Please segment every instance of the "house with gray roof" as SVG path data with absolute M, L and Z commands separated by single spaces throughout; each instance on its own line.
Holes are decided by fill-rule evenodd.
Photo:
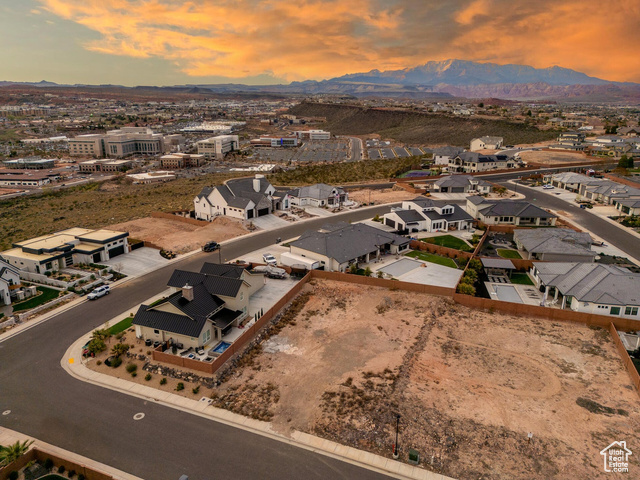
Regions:
M 567 190 L 578 194 L 582 185 L 596 185 L 602 183 L 601 179 L 596 178 L 573 172 L 562 172 L 551 175 L 551 184 L 555 187 Z
M 544 288 L 545 293 L 543 304 L 555 304 L 574 311 L 588 313 L 635 319 L 640 319 L 640 274 L 634 273 L 625 268 L 614 265 L 590 263 L 555 262 L 534 262 L 531 273 L 539 288 Z
M 348 199 L 348 193 L 340 187 L 333 186 L 321 183 L 314 185 L 299 187 L 287 192 L 291 200 L 291 205 L 321 207 L 327 206 L 331 207 L 338 206 L 345 203 Z
M 501 148 L 503 144 L 503 138 L 495 136 L 482 136 L 484 137 L 476 138 L 472 139 L 470 143 L 470 149 L 473 153 L 473 151 L 481 150 L 485 149 L 496 150 Z
M 273 213 L 276 210 L 289 210 L 291 200 L 288 194 L 277 191 L 263 175 L 257 173 L 254 178 L 244 178 L 229 180 L 223 185 L 212 187 L 204 187 L 194 200 L 195 218 L 202 220 L 210 221 L 217 216 L 222 215 L 237 218 L 243 220 L 248 220 Z
M 383 223 L 401 233 L 408 233 L 421 231 L 434 232 L 439 231 L 466 230 L 472 226 L 474 219 L 458 205 L 441 200 L 434 200 L 421 196 L 412 200 L 403 202 L 401 208 L 392 208 L 390 212 L 383 216 Z
M 0 259 L 0 305 L 11 305 L 11 287 L 21 285 L 19 270 L 8 263 Z
M 449 160 L 459 154 L 465 151 L 465 149 L 460 147 L 448 146 L 443 146 L 445 147 L 440 147 L 428 149 L 427 147 L 422 149 L 427 153 L 431 153 L 435 165 L 442 165 L 446 166 L 449 164 Z
M 587 199 L 612 205 L 621 200 L 640 200 L 640 189 L 627 185 L 622 184 L 609 180 L 601 180 L 600 183 L 587 185 L 582 185 L 580 189 L 580 195 Z
M 216 344 L 235 326 L 248 316 L 249 297 L 264 285 L 264 274 L 252 273 L 240 266 L 228 265 L 220 265 L 205 263 L 200 272 L 175 270 L 166 285 L 173 288 L 173 293 L 156 305 L 141 305 L 132 322 L 135 328 L 136 336 L 145 340 L 158 341 L 162 343 L 169 342 L 195 348 L 212 346 Z
M 505 154 L 486 155 L 475 152 L 463 152 L 450 159 L 448 167 L 448 172 L 467 173 L 474 173 L 492 170 L 514 168 L 518 165 L 518 161 Z
M 514 240 L 519 250 L 526 252 L 528 259 L 547 261 L 581 262 L 590 263 L 594 262 L 596 254 L 591 248 L 592 239 L 589 234 L 564 228 L 541 228 L 537 229 L 518 229 L 514 231 Z
M 520 200 L 509 200 L 489 199 L 479 196 L 467 197 L 467 211 L 471 216 L 487 225 L 505 225 L 528 226 L 554 226 L 557 220 L 557 216 L 528 202 Z
M 640 199 L 620 199 L 615 202 L 616 208 L 622 213 L 626 215 L 636 215 L 636 216 L 640 215 Z
M 296 240 L 290 243 L 290 252 L 320 262 L 326 271 L 345 272 L 351 264 L 366 263 L 378 258 L 384 254 L 401 254 L 408 251 L 410 239 L 375 228 L 365 224 L 350 224 L 342 223 L 334 225 L 325 225 L 318 231 L 306 231 Z
M 468 175 L 450 175 L 438 179 L 434 183 L 432 188 L 434 192 L 443 193 L 466 193 L 483 194 L 491 192 L 491 184 L 484 180 Z

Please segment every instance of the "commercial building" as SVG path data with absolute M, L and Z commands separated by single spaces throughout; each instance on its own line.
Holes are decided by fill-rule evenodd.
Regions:
M 299 144 L 299 140 L 297 136 L 262 136 L 258 139 L 251 140 L 251 144 L 254 146 L 271 147 L 297 147 Z
M 14 243 L 12 249 L 0 253 L 0 257 L 10 265 L 22 271 L 39 274 L 57 271 L 78 263 L 98 263 L 129 252 L 128 233 L 108 230 L 92 230 L 81 228 L 72 228 L 66 230 L 28 240 Z
M 160 158 L 162 168 L 175 169 L 198 167 L 206 163 L 205 155 L 197 154 L 173 153 L 174 154 L 165 155 Z
M 299 139 L 316 140 L 331 140 L 331 133 L 323 130 L 307 130 L 305 131 L 296 131 L 295 134 Z
M 129 170 L 133 165 L 133 161 L 129 160 L 119 160 L 101 159 L 99 160 L 90 160 L 81 162 L 78 164 L 79 172 L 85 173 L 104 172 L 119 172 Z
M 37 173 L 18 173 L 12 174 L 4 173 L 0 174 L 0 186 L 7 187 L 15 186 L 34 187 L 39 187 L 51 183 L 51 177 L 44 173 L 39 172 Z
M 218 135 L 220 136 L 213 137 L 203 140 L 197 142 L 198 154 L 203 156 L 206 159 L 221 159 L 226 153 L 239 149 L 239 139 L 238 135 Z
M 7 168 L 14 169 L 37 170 L 51 169 L 55 167 L 55 159 L 42 159 L 38 157 L 30 157 L 30 158 L 7 160 L 3 160 L 3 165 Z
M 95 134 L 81 135 L 69 140 L 69 149 L 70 155 L 75 156 L 109 157 L 118 158 L 136 154 L 143 155 L 155 155 L 163 153 L 165 149 L 164 139 L 161 134 L 156 134 L 150 129 L 142 127 L 123 127 L 122 129 L 109 131 L 105 134 Z

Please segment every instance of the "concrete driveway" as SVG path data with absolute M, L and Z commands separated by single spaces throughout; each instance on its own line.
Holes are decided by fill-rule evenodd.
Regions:
M 167 265 L 170 261 L 161 257 L 158 250 L 146 247 L 143 247 L 127 254 L 121 255 L 105 262 L 101 262 L 101 264 L 107 265 L 129 277 L 138 277 Z
M 257 227 L 263 230 L 271 230 L 283 227 L 290 225 L 291 223 L 272 214 L 261 216 L 261 217 L 251 219 L 250 221 Z

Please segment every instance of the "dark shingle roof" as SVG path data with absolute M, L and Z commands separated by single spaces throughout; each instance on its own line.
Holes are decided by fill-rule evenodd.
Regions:
M 232 297 L 236 296 L 243 282 L 239 279 L 212 275 L 208 275 L 203 273 L 192 272 L 181 270 L 175 270 L 168 282 L 167 285 L 171 287 L 181 288 L 187 285 L 196 286 L 202 283 L 211 295 L 219 295 Z
M 194 300 L 189 301 L 184 298 L 181 291 L 179 291 L 168 297 L 167 302 L 173 305 L 186 315 L 192 318 L 207 317 L 224 305 L 224 301 L 219 298 L 215 295 L 210 294 L 203 285 L 197 285 L 193 287 Z
M 141 305 L 132 322 L 132 324 L 169 332 L 190 337 L 199 337 L 206 322 L 206 317 L 191 318 L 185 315 L 153 310 L 148 305 Z
M 220 264 L 205 262 L 201 268 L 200 273 L 205 274 L 238 279 L 241 278 L 242 274 L 245 270 L 245 267 L 229 264 Z
M 425 220 L 420 213 L 414 210 L 397 210 L 392 213 L 396 213 L 405 223 L 417 222 Z

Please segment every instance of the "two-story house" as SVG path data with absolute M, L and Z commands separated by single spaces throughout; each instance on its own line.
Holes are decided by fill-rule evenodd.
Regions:
M 502 224 L 507 225 L 530 226 L 554 226 L 557 220 L 557 216 L 526 201 L 489 199 L 479 196 L 467 197 L 467 212 L 476 219 L 487 225 L 497 225 Z
M 418 197 L 412 200 L 402 202 L 402 208 L 395 208 L 383 216 L 383 224 L 393 228 L 402 233 L 408 233 L 422 231 L 433 232 L 437 231 L 464 230 L 470 228 L 473 223 L 474 219 L 459 206 L 445 201 L 435 201 L 425 197 Z

